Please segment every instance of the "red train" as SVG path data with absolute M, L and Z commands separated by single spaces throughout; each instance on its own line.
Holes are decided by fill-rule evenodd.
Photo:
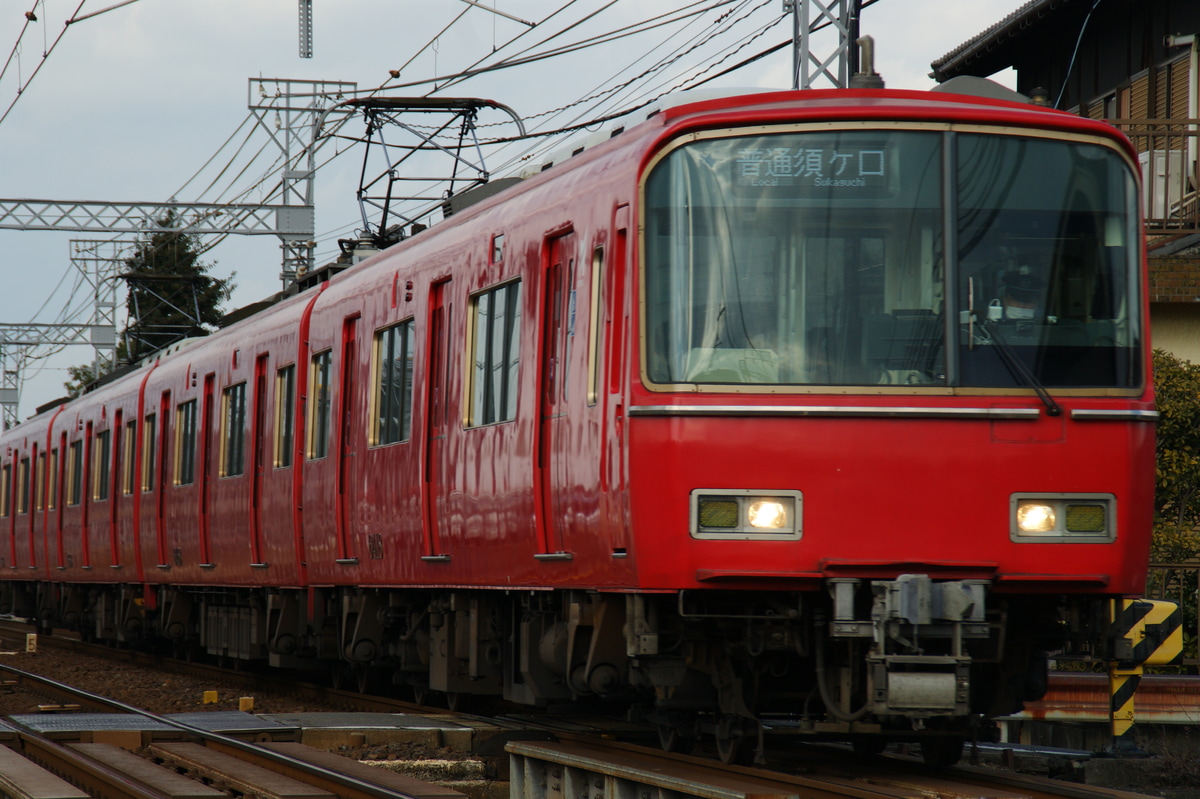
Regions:
M 723 758 L 734 759 L 761 740 L 762 721 L 788 720 L 798 732 L 855 739 L 867 750 L 888 739 L 923 737 L 928 760 L 954 761 L 974 722 L 1040 695 L 1049 651 L 1100 654 L 1106 600 L 1143 590 L 1150 532 L 1154 439 L 1144 274 L 1133 150 L 1111 126 L 1030 105 L 944 93 L 853 90 L 765 93 L 688 102 L 667 109 L 234 326 L 185 344 L 3 434 L 0 609 L 121 643 L 167 638 L 178 650 L 287 667 L 332 666 L 339 675 L 461 698 L 481 694 L 541 705 L 592 697 L 628 705 L 656 723 L 668 748 L 712 734 Z

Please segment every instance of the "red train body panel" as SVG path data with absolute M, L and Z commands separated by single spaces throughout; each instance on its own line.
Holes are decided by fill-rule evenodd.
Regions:
M 727 755 L 746 739 L 760 708 L 824 706 L 830 734 L 912 734 L 915 720 L 942 719 L 958 735 L 963 720 L 1018 704 L 1047 651 L 1093 641 L 1105 599 L 1142 591 L 1149 543 L 1154 445 L 1144 265 L 1129 145 L 1106 125 L 1030 106 L 918 92 L 840 91 L 737 96 L 673 107 L 233 327 L 188 343 L 4 434 L 3 609 L 123 640 L 163 635 L 180 647 L 285 665 L 327 661 L 364 682 L 378 676 L 455 696 L 495 692 L 526 703 L 594 694 L 644 704 L 669 743 L 687 739 L 710 717 Z M 931 631 L 925 649 L 884 630 L 880 617 Z M 1037 320 L 1017 316 L 1020 292 L 1036 296 Z

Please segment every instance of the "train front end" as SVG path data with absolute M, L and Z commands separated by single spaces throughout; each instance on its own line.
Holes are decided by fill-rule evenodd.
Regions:
M 1134 160 L 1120 135 L 1091 121 L 1020 105 L 914 92 L 816 92 L 739 107 L 718 104 L 677 109 L 644 167 L 640 194 L 639 370 L 628 408 L 630 499 L 640 585 L 653 591 L 631 620 L 640 676 L 658 695 L 657 717 L 668 742 L 689 736 L 699 708 L 717 706 L 716 735 L 730 753 L 767 712 L 789 715 L 805 729 L 842 735 L 963 735 L 970 720 L 1010 712 L 1044 691 L 1047 652 L 1100 657 L 1106 601 L 1143 590 L 1151 527 L 1154 439 L 1143 263 Z M 947 747 L 927 746 L 934 759 L 954 759 L 954 736 Z

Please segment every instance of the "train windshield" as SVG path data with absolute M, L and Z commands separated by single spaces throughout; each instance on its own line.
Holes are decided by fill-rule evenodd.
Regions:
M 645 373 L 650 382 L 661 385 L 768 386 L 907 386 L 1137 388 L 1141 381 L 1138 223 L 1134 176 L 1118 152 L 1097 142 L 979 132 L 853 128 L 704 138 L 676 147 L 658 162 L 646 179 L 644 213 Z

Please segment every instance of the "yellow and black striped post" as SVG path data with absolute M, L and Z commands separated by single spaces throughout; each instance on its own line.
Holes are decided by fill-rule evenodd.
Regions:
M 1110 714 L 1113 741 L 1112 754 L 1142 754 L 1134 741 L 1135 693 L 1146 665 L 1171 665 L 1181 661 L 1183 641 L 1180 610 L 1175 603 L 1157 600 L 1121 599 L 1110 602 L 1112 649 L 1109 662 Z

